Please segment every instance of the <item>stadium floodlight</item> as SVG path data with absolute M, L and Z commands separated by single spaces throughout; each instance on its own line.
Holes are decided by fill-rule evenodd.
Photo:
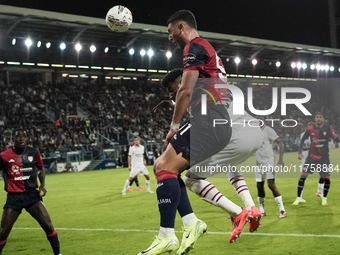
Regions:
M 93 54 L 96 50 L 96 47 L 93 45 L 90 46 L 90 50 Z
M 235 61 L 236 64 L 239 64 L 240 62 L 241 61 L 239 57 L 236 57 L 234 61 Z
M 151 49 L 149 49 L 147 53 L 149 57 L 152 57 L 154 55 L 154 51 Z
M 16 43 L 16 38 L 13 38 L 12 41 L 12 45 L 15 45 Z
M 172 57 L 172 53 L 169 51 L 167 51 L 166 54 L 166 56 L 168 59 Z
M 325 71 L 329 71 L 330 68 L 329 65 L 325 65 Z
M 321 67 L 320 64 L 317 64 L 316 66 L 316 70 L 319 71 Z
M 82 48 L 81 44 L 79 43 L 78 42 L 75 46 L 76 51 L 79 52 Z
M 104 50 L 105 54 L 106 53 L 109 51 L 109 47 L 106 47 Z
M 340 72 L 340 68 L 339 66 L 338 72 Z
M 140 55 L 143 57 L 146 53 L 144 49 L 140 50 Z
M 320 68 L 321 71 L 324 71 L 325 70 L 325 66 L 323 65 L 321 65 Z
M 254 60 L 253 58 L 252 63 L 254 66 L 257 64 L 257 60 L 255 59 Z
M 135 51 L 132 47 L 129 51 L 129 55 L 131 56 L 134 55 Z
M 302 66 L 301 62 L 298 62 L 296 65 L 297 69 L 301 69 Z
M 313 63 L 310 67 L 311 70 L 314 70 L 316 67 Z
M 49 42 L 46 43 L 46 48 L 50 49 L 49 48 L 51 47 L 51 43 Z
M 40 48 L 41 46 L 41 41 L 38 41 L 37 43 L 37 47 Z
M 25 41 L 25 46 L 26 44 L 27 48 L 31 48 L 30 47 L 32 44 L 32 40 L 29 38 L 28 37 Z
M 66 48 L 66 44 L 65 43 L 61 43 L 59 47 L 60 47 L 61 50 L 65 50 Z
M 306 70 L 305 69 L 307 68 L 307 64 L 305 63 L 302 64 L 302 69 Z
M 277 61 L 275 65 L 277 66 L 275 67 L 280 67 L 281 66 L 281 62 L 279 61 Z
M 332 73 L 335 69 L 334 66 L 330 66 L 330 69 L 329 69 Z
M 292 68 L 295 68 L 296 67 L 296 63 L 294 62 L 292 62 L 291 65 Z

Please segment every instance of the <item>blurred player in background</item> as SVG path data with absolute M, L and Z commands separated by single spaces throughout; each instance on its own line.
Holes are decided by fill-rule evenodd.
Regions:
M 301 169 L 303 169 L 305 162 L 309 154 L 311 143 L 310 137 L 308 137 L 304 142 L 302 153 L 301 164 Z M 323 192 L 325 179 L 320 177 L 319 179 L 318 188 L 316 194 L 316 196 L 323 197 Z M 309 120 L 307 128 L 310 126 L 314 125 L 314 120 L 310 121 Z M 300 136 L 300 140 L 301 140 L 306 131 L 304 132 L 302 132 Z M 307 201 L 302 198 L 302 192 L 300 202 L 305 202 Z
M 140 173 L 144 175 L 146 179 L 146 185 L 148 194 L 149 193 L 154 193 L 154 192 L 150 190 L 150 180 L 149 173 L 146 167 L 145 150 L 144 146 L 140 144 L 141 138 L 137 135 L 134 139 L 134 145 L 130 147 L 129 151 L 128 160 L 128 167 L 130 171 L 129 179 L 127 179 L 123 189 L 122 191 L 122 195 L 126 195 L 126 192 L 130 184 L 138 173 Z
M 0 238 L 0 255 L 6 243 L 6 240 L 14 224 L 20 215 L 23 208 L 37 221 L 45 232 L 55 255 L 60 255 L 60 244 L 57 233 L 53 226 L 48 212 L 42 201 L 42 197 L 46 195 L 45 180 L 45 171 L 40 153 L 37 149 L 26 146 L 27 142 L 27 134 L 25 130 L 21 129 L 16 129 L 13 134 L 14 147 L 8 149 L 0 154 L 0 170 L 2 170 L 5 184 L 5 189 L 7 193 L 7 199 L 4 207 L 1 221 Z M 37 176 L 39 179 L 40 184 L 38 187 Z
M 327 205 L 327 196 L 329 191 L 330 185 L 330 173 L 329 169 L 330 165 L 329 154 L 329 150 L 328 143 L 331 138 L 340 143 L 340 138 L 334 133 L 333 129 L 329 126 L 324 124 L 325 120 L 323 115 L 321 112 L 317 112 L 314 121 L 314 125 L 308 127 L 300 142 L 299 152 L 298 158 L 301 159 L 303 158 L 302 149 L 304 145 L 304 141 L 309 137 L 311 138 L 311 145 L 309 153 L 304 165 L 301 176 L 298 183 L 297 196 L 296 200 L 294 201 L 293 205 L 298 205 L 300 201 L 306 178 L 307 178 L 309 174 L 313 174 L 315 172 L 319 172 L 320 178 L 324 178 L 324 191 L 322 199 L 322 205 Z
M 263 125 L 262 130 L 264 137 L 261 147 L 255 153 L 257 169 L 256 168 L 255 176 L 257 184 L 259 208 L 264 216 L 266 215 L 265 210 L 265 193 L 264 184 L 266 179 L 268 186 L 272 192 L 276 202 L 279 208 L 279 218 L 283 218 L 287 216 L 283 203 L 281 194 L 275 184 L 276 173 L 275 169 L 276 165 L 276 156 L 273 150 L 273 143 L 278 144 L 279 151 L 279 155 L 278 166 L 284 166 L 283 157 L 284 149 L 284 145 L 275 131 L 270 127 Z
M 198 238 L 206 232 L 207 226 L 203 221 L 199 220 L 193 212 L 186 190 L 185 185 L 179 174 L 190 166 L 204 160 L 220 151 L 228 144 L 231 134 L 230 125 L 220 125 L 214 128 L 212 127 L 213 119 L 223 119 L 230 120 L 228 113 L 223 104 L 226 89 L 217 89 L 220 100 L 216 106 L 212 99 L 207 100 L 206 115 L 201 115 L 201 96 L 204 92 L 200 88 L 206 84 L 199 82 L 198 78 L 215 78 L 220 80 L 227 77 L 222 63 L 212 46 L 205 40 L 199 37 L 197 30 L 197 24 L 194 16 L 189 10 L 181 10 L 172 15 L 167 22 L 170 41 L 183 50 L 183 73 L 182 82 L 177 94 L 172 122 L 164 145 L 167 149 L 156 161 L 154 165 L 154 172 L 158 183 L 157 196 L 160 215 L 160 227 L 159 234 L 149 248 L 139 253 L 139 255 L 150 254 L 160 254 L 177 250 L 177 254 L 187 254 L 194 246 Z M 183 239 L 180 246 L 174 230 L 175 220 L 177 210 L 181 216 L 184 227 Z M 248 209 L 241 210 L 235 214 L 242 214 L 239 224 L 243 226 L 249 217 Z M 180 124 L 186 111 L 190 105 L 192 117 L 180 129 Z
M 251 127 L 247 124 L 245 125 L 233 125 L 231 138 L 228 144 L 223 150 L 204 161 L 190 168 L 183 178 L 187 188 L 203 199 L 202 200 L 219 207 L 234 217 L 236 216 L 230 210 L 230 204 L 228 199 L 212 184 L 204 179 L 211 177 L 219 172 L 212 173 L 208 172 L 196 171 L 197 167 L 208 165 L 214 166 L 218 165 L 223 166 L 231 166 L 232 171 L 228 171 L 224 172 L 237 193 L 243 201 L 246 209 L 251 210 L 250 215 L 249 232 L 256 231 L 260 224 L 261 212 L 256 207 L 251 196 L 246 183 L 242 174 L 236 166 L 242 163 L 252 155 L 259 149 L 262 143 L 263 137 L 262 131 L 257 127 Z M 162 80 L 162 84 L 168 91 L 170 100 L 164 100 L 152 109 L 155 111 L 165 104 L 168 105 L 169 101 L 173 103 L 169 105 L 175 105 L 176 95 L 180 85 L 183 72 L 182 68 L 177 68 L 168 73 Z M 233 123 L 238 123 L 247 122 L 253 119 L 249 114 L 241 115 L 233 115 L 233 109 L 232 96 L 230 96 L 228 111 Z M 251 124 L 256 125 L 256 123 Z

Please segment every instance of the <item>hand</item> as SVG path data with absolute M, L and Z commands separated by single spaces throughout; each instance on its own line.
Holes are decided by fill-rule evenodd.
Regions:
M 44 186 L 39 186 L 39 187 L 38 191 L 40 196 L 43 197 L 46 195 L 47 191 Z
M 167 135 L 165 141 L 164 145 L 164 149 L 166 149 L 169 143 L 172 138 L 176 133 L 178 130 L 176 129 L 171 129 L 170 127 L 170 130 Z
M 129 171 L 131 171 L 131 166 L 128 167 Z
M 146 160 L 144 160 L 144 164 L 146 167 Z
M 278 164 L 276 165 L 283 167 L 284 167 L 284 163 L 282 159 L 280 160 L 278 160 Z
M 304 158 L 302 154 L 298 154 L 298 158 L 300 161 L 303 157 Z

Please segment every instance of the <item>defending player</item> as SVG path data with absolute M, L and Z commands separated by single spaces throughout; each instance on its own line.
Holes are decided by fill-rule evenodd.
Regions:
M 55 255 L 60 254 L 60 245 L 57 232 L 54 228 L 49 215 L 42 201 L 42 197 L 46 195 L 45 180 L 45 171 L 40 153 L 37 149 L 26 146 L 27 140 L 27 133 L 22 129 L 18 129 L 13 132 L 14 147 L 8 149 L 0 154 L 0 170 L 2 170 L 5 183 L 5 189 L 8 193 L 6 203 L 4 206 L 1 222 L 0 237 L 0 254 L 1 254 L 13 225 L 21 213 L 23 207 L 37 221 L 45 232 Z M 39 178 L 40 186 L 38 187 L 37 177 Z
M 178 91 L 172 122 L 165 143 L 166 151 L 155 161 L 154 170 L 158 184 L 157 192 L 158 204 L 161 219 L 159 234 L 149 248 L 138 254 L 160 254 L 173 251 L 178 249 L 177 254 L 187 254 L 197 241 L 198 237 L 206 232 L 207 226 L 203 221 L 197 219 L 191 207 L 184 184 L 179 175 L 183 171 L 190 166 L 204 160 L 222 150 L 229 142 L 231 134 L 230 125 L 220 125 L 214 128 L 212 127 L 213 119 L 223 119 L 230 120 L 227 110 L 223 105 L 224 97 L 226 90 L 217 90 L 221 101 L 216 106 L 212 100 L 207 100 L 206 115 L 201 115 L 201 96 L 203 92 L 200 88 L 206 84 L 199 82 L 198 78 L 212 78 L 219 79 L 226 76 L 222 63 L 211 45 L 205 40 L 199 37 L 195 17 L 190 11 L 182 10 L 172 15 L 167 22 L 168 26 L 169 40 L 183 50 L 183 71 L 182 84 Z M 181 245 L 178 250 L 179 243 L 174 231 L 175 218 L 177 209 L 185 226 Z M 190 122 L 185 123 L 180 129 L 180 123 L 189 105 L 191 106 L 191 115 Z M 249 216 L 248 210 L 243 209 L 240 225 L 244 225 Z
M 305 162 L 309 154 L 311 143 L 310 137 L 304 141 L 303 149 L 302 152 L 301 165 L 301 169 L 303 169 Z M 319 179 L 318 188 L 316 194 L 316 196 L 323 197 L 323 192 L 325 179 L 320 177 Z M 308 126 L 307 127 L 314 125 L 314 120 L 308 122 Z M 302 192 L 300 202 L 305 202 L 307 201 L 302 198 Z M 300 136 L 300 141 L 305 133 L 305 132 L 302 132 Z
M 275 184 L 276 173 L 275 169 L 276 165 L 276 158 L 275 154 L 273 150 L 273 143 L 277 143 L 279 150 L 279 156 L 278 165 L 284 166 L 283 157 L 284 149 L 284 145 L 275 131 L 270 127 L 264 125 L 262 129 L 263 135 L 264 133 L 264 138 L 260 149 L 256 151 L 255 155 L 257 168 L 255 174 L 257 184 L 259 208 L 264 216 L 266 215 L 265 210 L 265 196 L 264 183 L 267 178 L 267 183 L 272 192 L 276 202 L 279 208 L 279 218 L 286 218 L 287 214 L 284 207 L 281 194 Z
M 232 97 L 230 97 L 228 111 L 233 123 L 239 123 L 232 126 L 232 136 L 227 146 L 221 151 L 210 158 L 190 168 L 183 178 L 187 188 L 207 202 L 219 207 L 228 213 L 233 217 L 237 216 L 230 213 L 230 206 L 234 205 L 213 185 L 204 179 L 214 176 L 217 172 L 212 173 L 210 172 L 196 171 L 205 166 L 221 166 L 228 167 L 233 171 L 224 172 L 237 193 L 243 201 L 246 209 L 251 210 L 250 215 L 249 232 L 256 231 L 260 224 L 261 212 L 256 207 L 251 196 L 246 183 L 242 174 L 236 167 L 254 154 L 256 150 L 260 148 L 263 138 L 263 132 L 252 123 L 253 127 L 249 126 L 248 122 L 255 119 L 248 114 L 242 115 L 233 115 L 233 108 Z M 175 106 L 176 94 L 180 86 L 183 73 L 182 68 L 177 68 L 168 73 L 162 80 L 162 85 L 167 88 L 170 100 L 164 100 L 152 109 L 155 111 L 166 103 Z M 230 241 L 235 241 L 233 234 Z M 248 123 L 243 126 L 243 122 Z
M 303 145 L 305 140 L 309 137 L 311 138 L 311 147 L 307 158 L 303 168 L 301 176 L 298 183 L 297 196 L 296 200 L 294 201 L 293 205 L 298 205 L 300 201 L 301 195 L 304 187 L 305 181 L 309 174 L 313 174 L 315 171 L 319 173 L 321 178 L 325 178 L 324 187 L 324 193 L 322 199 L 322 205 L 327 205 L 327 197 L 330 186 L 330 173 L 329 169 L 330 165 L 328 144 L 329 138 L 333 138 L 335 141 L 340 142 L 340 138 L 334 133 L 333 129 L 329 126 L 324 124 L 324 117 L 322 113 L 318 112 L 315 116 L 315 124 L 308 127 L 305 133 L 300 142 L 299 153 L 298 158 L 301 159 L 303 158 L 302 151 Z
M 128 160 L 128 165 L 130 172 L 129 179 L 127 179 L 123 189 L 122 191 L 122 195 L 126 195 L 126 192 L 131 182 L 138 173 L 140 173 L 144 175 L 146 179 L 146 185 L 148 194 L 149 193 L 154 193 L 154 192 L 150 190 L 150 180 L 149 173 L 146 167 L 145 168 L 146 162 L 146 161 L 144 157 L 145 152 L 144 147 L 140 143 L 141 140 L 139 136 L 134 137 L 134 145 L 130 147 L 129 151 Z

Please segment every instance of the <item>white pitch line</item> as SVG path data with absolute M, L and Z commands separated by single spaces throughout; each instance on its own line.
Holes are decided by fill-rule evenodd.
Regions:
M 246 235 L 267 236 L 278 236 L 299 237 L 319 237 L 336 238 L 340 238 L 340 235 L 333 235 L 325 234 L 321 235 L 313 234 L 297 234 L 291 233 L 293 234 L 279 233 L 264 233 L 258 232 L 254 233 L 244 232 L 246 233 L 242 233 L 242 235 Z M 98 229 L 78 228 L 56 228 L 57 230 L 72 231 L 100 231 L 121 232 L 153 232 L 157 234 L 158 230 L 152 230 L 130 229 Z M 232 233 L 230 232 L 209 232 L 209 231 L 206 233 L 216 235 L 229 235 Z M 41 228 L 24 228 L 17 227 L 12 229 L 25 230 L 41 230 Z M 178 233 L 183 233 L 183 231 L 175 231 Z

